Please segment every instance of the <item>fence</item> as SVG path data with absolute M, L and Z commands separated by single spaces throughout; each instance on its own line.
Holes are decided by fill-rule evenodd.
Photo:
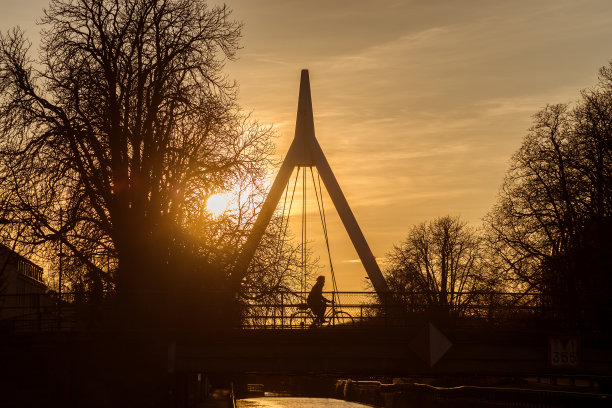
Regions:
M 109 304 L 90 302 L 86 293 L 62 293 L 61 302 L 57 292 L 48 292 L 45 293 L 0 294 L 0 331 L 11 332 L 52 331 L 70 331 L 87 327 L 91 321 L 92 316 L 110 311 Z
M 328 292 L 323 295 L 333 301 L 326 313 L 326 325 L 331 326 L 377 325 L 388 326 L 408 326 L 420 320 L 450 320 L 467 324 L 479 322 L 490 324 L 507 324 L 530 320 L 539 320 L 555 314 L 544 307 L 540 295 L 531 294 L 492 292 L 466 292 L 450 294 L 446 298 L 446 302 L 435 294 L 422 292 L 398 293 L 387 293 L 380 295 L 374 292 Z M 314 325 L 314 316 L 304 309 L 308 292 L 284 292 L 269 295 L 259 294 L 250 294 L 244 304 L 243 328 L 297 329 Z
M 356 326 L 409 326 L 422 321 L 444 321 L 467 325 L 478 324 L 500 325 L 521 324 L 538 324 L 544 321 L 556 321 L 568 325 L 572 320 L 559 318 L 567 315 L 567 311 L 547 307 L 548 302 L 541 295 L 497 292 L 467 292 L 448 294 L 445 299 L 433 293 L 419 292 L 378 294 L 374 292 L 327 292 L 323 295 L 333 302 L 327 308 L 325 326 L 351 327 Z M 91 327 L 91 319 L 108 319 L 114 314 L 112 296 L 105 296 L 93 303 L 84 293 L 64 293 L 60 302 L 57 293 L 0 295 L 0 330 L 24 331 L 33 330 L 71 330 Z M 314 317 L 306 305 L 307 292 L 278 292 L 274 293 L 245 293 L 239 298 L 243 329 L 299 329 L 314 326 Z
M 52 325 L 56 328 L 61 319 L 57 319 L 61 310 L 58 310 L 59 302 L 54 294 L 44 293 L 33 293 L 25 294 L 4 294 L 0 296 L 0 329 L 12 331 L 50 330 Z

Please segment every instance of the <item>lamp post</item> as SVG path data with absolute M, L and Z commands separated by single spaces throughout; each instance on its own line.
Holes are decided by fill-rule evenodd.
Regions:
M 64 254 L 63 251 L 63 245 L 61 235 L 61 231 L 63 227 L 63 212 L 60 206 L 59 215 L 59 233 L 58 231 L 59 239 L 59 261 L 58 284 L 58 329 L 61 330 L 61 325 L 62 303 L 62 283 L 63 261 Z
M 59 250 L 59 268 L 58 287 L 58 291 L 60 303 L 61 306 L 62 296 L 62 287 L 61 283 L 62 279 L 62 267 L 63 249 L 61 236 L 60 234 Z M 63 213 L 61 208 L 60 207 L 59 215 L 59 219 L 60 223 L 59 228 L 60 233 L 61 233 L 62 226 L 63 222 Z
M 0 268 L 0 290 L 2 287 L 2 279 L 5 272 L 8 264 L 9 262 L 9 255 L 8 253 L 2 262 L 2 266 Z M 0 225 L 5 225 L 12 224 L 11 220 L 8 219 L 3 217 L 0 217 Z

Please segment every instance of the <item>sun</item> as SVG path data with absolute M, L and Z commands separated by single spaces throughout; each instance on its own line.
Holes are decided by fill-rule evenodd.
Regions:
M 220 216 L 228 210 L 232 202 L 232 195 L 229 193 L 218 193 L 220 194 L 215 194 L 209 197 L 206 203 L 206 209 L 216 217 Z

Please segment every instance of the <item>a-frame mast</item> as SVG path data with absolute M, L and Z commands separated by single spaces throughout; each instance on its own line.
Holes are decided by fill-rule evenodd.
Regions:
M 312 105 L 308 70 L 301 70 L 301 77 L 295 133 L 293 141 L 249 235 L 238 257 L 230 279 L 234 285 L 238 286 L 246 274 L 248 267 L 255 252 L 274 213 L 292 174 L 294 167 L 299 166 L 316 167 L 369 278 L 379 296 L 389 291 L 388 286 L 340 187 L 315 136 Z

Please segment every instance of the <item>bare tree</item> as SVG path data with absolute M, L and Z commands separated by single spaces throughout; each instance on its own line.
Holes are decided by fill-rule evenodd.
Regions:
M 299 289 L 305 277 L 310 277 L 318 267 L 318 260 L 308 251 L 304 269 L 302 262 L 302 248 L 300 243 L 296 242 L 290 230 L 288 218 L 278 212 L 272 219 L 250 264 L 240 292 L 244 315 L 254 324 L 253 319 L 279 312 L 283 305 L 303 300 L 291 293 Z M 259 191 L 255 194 L 249 189 L 258 183 L 242 187 L 229 209 L 219 216 L 214 217 L 204 212 L 195 227 L 199 234 L 197 239 L 202 243 L 202 254 L 212 263 L 224 265 L 230 273 L 243 243 L 246 239 L 255 220 L 265 191 Z
M 222 284 L 223 266 L 202 263 L 197 242 L 190 238 L 188 228 L 211 193 L 227 187 L 249 174 L 261 173 L 271 149 L 269 131 L 240 113 L 235 101 L 235 86 L 222 75 L 223 60 L 235 57 L 241 25 L 232 21 L 227 7 L 209 8 L 203 0 L 98 0 L 82 1 L 52 0 L 42 19 L 43 38 L 38 59 L 33 59 L 23 33 L 17 29 L 0 36 L 0 177 L 2 194 L 9 198 L 9 210 L 14 221 L 28 228 L 20 244 L 55 251 L 60 240 L 73 262 L 115 284 L 119 291 L 135 299 L 137 294 Z
M 570 250 L 571 245 L 575 244 L 578 222 L 576 218 L 580 208 L 585 206 L 579 193 L 584 183 L 573 162 L 578 158 L 573 153 L 571 124 L 567 105 L 552 105 L 545 108 L 535 116 L 535 122 L 519 151 L 515 154 L 501 190 L 499 202 L 487 219 L 499 245 L 498 249 L 514 273 L 515 277 L 527 287 L 542 291 L 542 262 L 550 262 L 555 257 Z
M 581 100 L 574 106 L 563 104 L 546 106 L 534 116 L 534 122 L 521 147 L 513 157 L 496 205 L 487 217 L 488 231 L 492 243 L 501 257 L 510 278 L 524 291 L 545 294 L 544 300 L 559 312 L 570 313 L 580 322 L 598 316 L 601 321 L 610 310 L 606 294 L 612 287 L 609 271 L 612 264 L 609 254 L 612 249 L 612 130 L 612 65 L 601 69 L 599 83 L 591 89 L 583 91 Z
M 395 247 L 388 256 L 390 265 L 385 272 L 386 278 L 390 287 L 393 291 L 406 293 L 409 310 L 417 311 L 434 308 L 453 316 L 459 316 L 468 313 L 469 306 L 476 298 L 480 292 L 493 289 L 493 277 L 489 272 L 485 250 L 482 239 L 475 230 L 457 217 L 446 216 L 416 225 L 409 231 L 406 240 Z

